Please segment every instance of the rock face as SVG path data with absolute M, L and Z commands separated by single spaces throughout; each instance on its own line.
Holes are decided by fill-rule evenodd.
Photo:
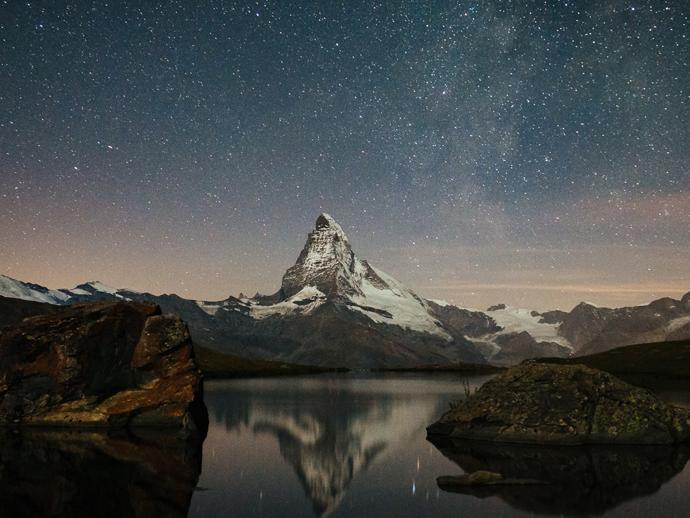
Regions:
M 280 295 L 282 299 L 290 298 L 307 286 L 314 287 L 326 296 L 341 295 L 363 295 L 362 291 L 353 277 L 358 266 L 356 257 L 344 232 L 338 223 L 329 214 L 321 214 L 316 221 L 314 230 L 308 235 L 307 241 L 296 263 L 285 272 L 282 282 Z
M 617 308 L 603 308 L 584 303 L 580 304 L 564 317 L 559 327 L 559 334 L 569 340 L 578 355 L 589 355 L 628 345 L 686 339 L 690 338 L 690 309 L 687 302 L 690 298 L 687 294 L 680 300 L 665 298 L 656 300 L 647 305 Z
M 657 399 L 651 392 L 629 385 L 607 373 L 579 365 L 522 364 L 509 370 L 486 383 L 475 393 L 442 416 L 440 420 L 427 428 L 430 435 L 517 443 L 584 444 L 590 443 L 611 444 L 670 444 L 690 440 L 690 411 L 670 406 Z
M 74 305 L 61 311 L 25 319 L 19 326 L 5 329 L 0 336 L 0 426 L 63 426 L 125 428 L 143 427 L 176 429 L 183 435 L 204 434 L 208 423 L 202 396 L 202 378 L 195 362 L 191 340 L 185 324 L 177 317 L 162 314 L 157 305 L 129 302 L 98 302 Z
M 451 330 L 468 337 L 479 337 L 487 334 L 499 332 L 501 329 L 491 317 L 482 312 L 459 308 L 453 305 L 441 305 L 433 301 L 427 301 L 433 315 L 441 321 Z

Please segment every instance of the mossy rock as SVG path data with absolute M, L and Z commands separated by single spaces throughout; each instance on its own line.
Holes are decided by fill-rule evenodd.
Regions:
M 429 435 L 435 435 L 503 442 L 565 444 L 670 444 L 690 440 L 690 410 L 669 406 L 647 390 L 630 385 L 607 373 L 580 365 L 559 365 L 527 363 L 510 369 L 486 383 L 472 396 L 456 405 L 428 428 Z

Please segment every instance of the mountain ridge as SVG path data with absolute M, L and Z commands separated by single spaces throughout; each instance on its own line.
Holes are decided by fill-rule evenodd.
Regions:
M 557 310 L 541 312 L 498 304 L 480 312 L 440 301 L 426 299 L 355 254 L 344 230 L 329 214 L 322 213 L 318 217 L 294 265 L 286 270 L 279 289 L 271 296 L 258 295 L 252 298 L 231 296 L 219 301 L 204 301 L 185 299 L 174 294 L 157 295 L 110 287 L 98 281 L 90 281 L 69 289 L 54 290 L 0 275 L 0 295 L 61 305 L 92 300 L 118 299 L 156 302 L 166 311 L 178 314 L 187 322 L 197 343 L 222 352 L 266 359 L 327 366 L 366 367 L 407 367 L 421 364 L 463 362 L 508 365 L 530 358 L 544 356 L 564 357 L 601 351 L 638 341 L 659 341 L 690 337 L 690 292 L 678 300 L 666 298 L 656 300 L 647 305 L 623 308 L 602 308 L 583 302 L 568 312 Z

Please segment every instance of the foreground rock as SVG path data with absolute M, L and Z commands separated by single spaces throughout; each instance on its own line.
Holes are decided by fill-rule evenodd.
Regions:
M 591 443 L 612 444 L 670 444 L 690 440 L 690 411 L 665 404 L 648 391 L 629 385 L 607 373 L 579 365 L 524 364 L 510 369 L 483 385 L 478 391 L 443 415 L 440 420 L 428 428 L 429 435 L 519 443 L 579 444 Z
M 18 326 L 5 329 L 0 336 L 0 426 L 65 426 L 122 428 L 145 427 L 175 429 L 185 436 L 205 433 L 208 420 L 202 397 L 202 378 L 195 362 L 191 340 L 185 324 L 177 317 L 162 315 L 159 307 L 152 304 L 125 302 L 99 302 L 77 305 L 49 314 L 26 319 Z

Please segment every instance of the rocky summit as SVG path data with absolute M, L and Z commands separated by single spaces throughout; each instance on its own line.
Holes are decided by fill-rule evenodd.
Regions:
M 327 296 L 354 294 L 362 295 L 362 291 L 355 279 L 355 273 L 359 265 L 348 239 L 341 227 L 330 215 L 324 213 L 317 218 L 314 229 L 308 236 L 307 241 L 295 264 L 287 270 L 282 280 L 280 295 L 280 299 L 286 299 L 301 291 L 305 287 L 310 286 Z M 371 269 L 362 268 L 363 272 L 371 274 Z
M 163 314 L 156 304 L 108 301 L 74 305 L 52 313 L 25 319 L 17 326 L 5 329 L 0 336 L 0 426 L 66 426 L 112 428 L 155 428 L 174 429 L 184 436 L 204 434 L 208 423 L 207 415 L 202 396 L 202 378 L 195 362 L 191 339 L 186 326 L 179 318 Z
M 660 400 L 649 391 L 632 386 L 607 373 L 579 365 L 522 364 L 509 370 L 486 383 L 475 393 L 453 407 L 428 429 L 429 435 L 503 442 L 566 444 L 671 444 L 690 440 L 690 410 L 670 406 Z

